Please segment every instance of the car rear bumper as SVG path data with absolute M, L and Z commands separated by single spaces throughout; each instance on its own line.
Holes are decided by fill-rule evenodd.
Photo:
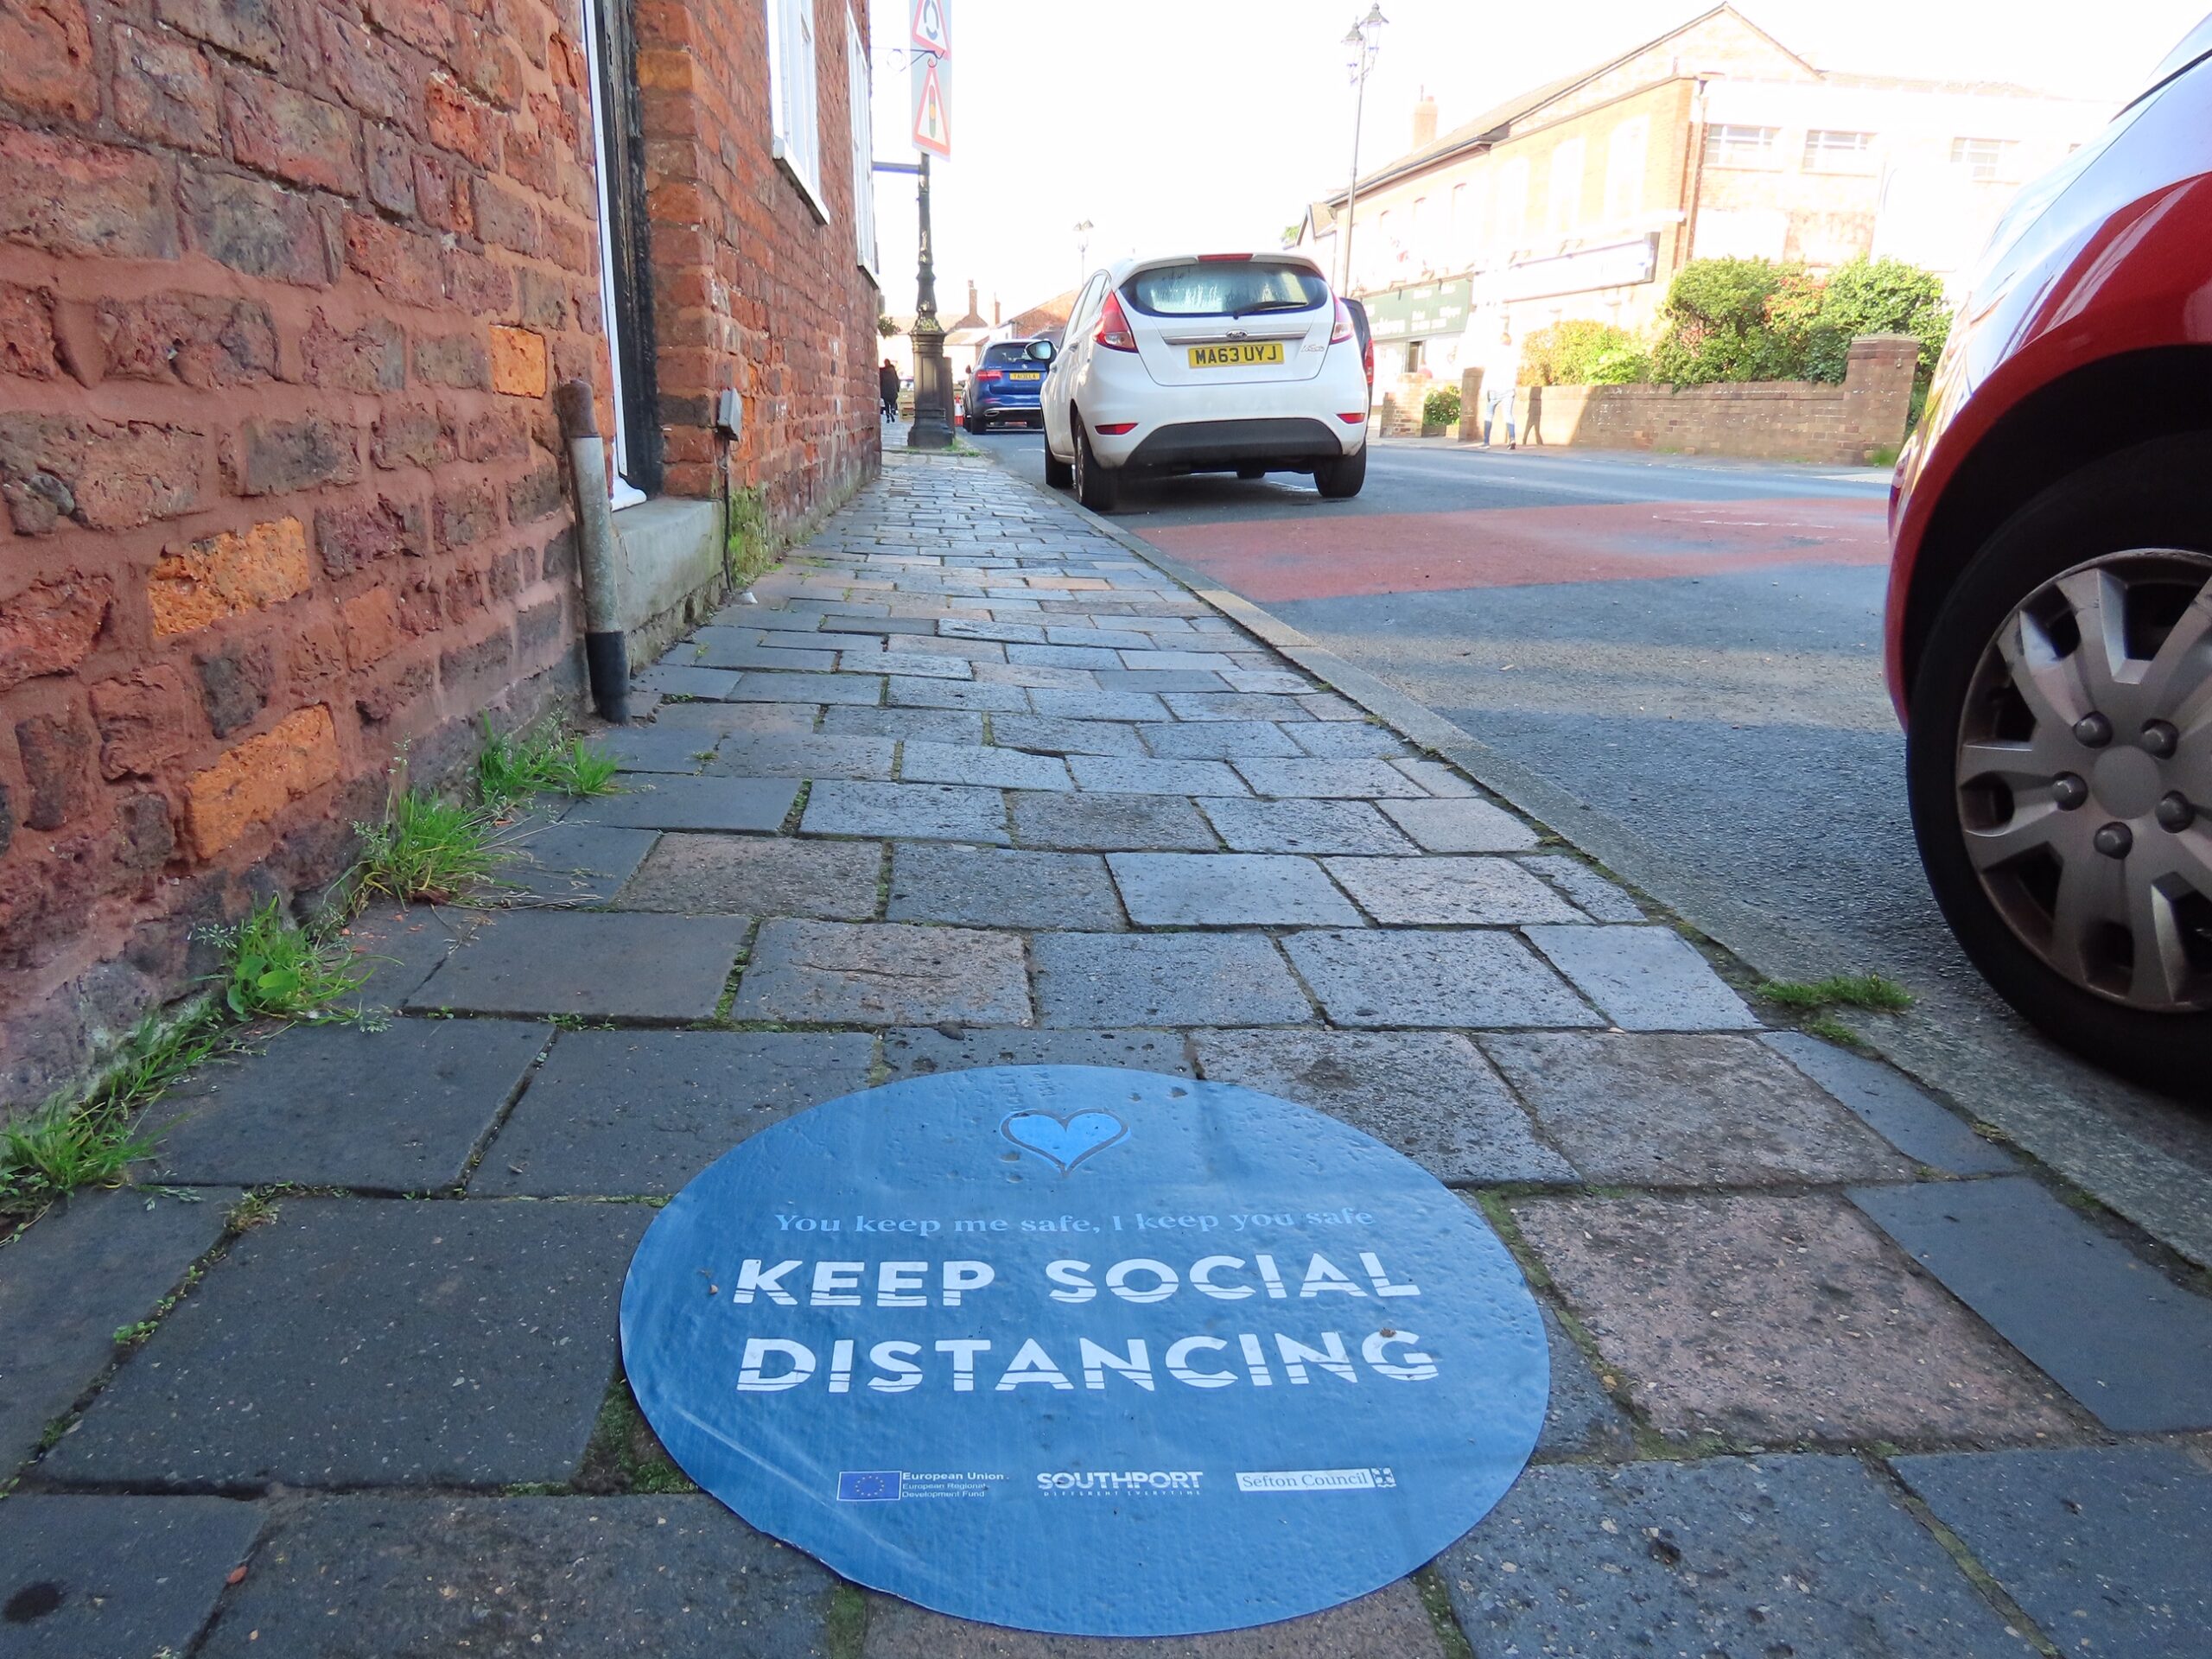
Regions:
M 1262 417 L 1185 422 L 1157 427 L 1146 433 L 1128 453 L 1123 465 L 1166 469 L 1201 470 L 1258 461 L 1307 466 L 1341 457 L 1347 451 L 1343 439 L 1321 421 L 1309 417 Z

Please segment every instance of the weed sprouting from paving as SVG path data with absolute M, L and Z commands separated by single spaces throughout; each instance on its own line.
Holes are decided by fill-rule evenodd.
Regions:
M 1839 1007 L 1873 1012 L 1900 1012 L 1915 1006 L 1916 998 L 1899 985 L 1879 974 L 1838 975 L 1816 982 L 1770 981 L 1758 990 L 1762 999 L 1777 1005 L 1812 1014 Z
M 344 944 L 317 929 L 302 927 L 284 913 L 281 900 L 272 896 L 233 927 L 216 934 L 226 955 L 221 992 L 226 1007 L 240 1020 L 263 1017 L 313 1020 L 328 1017 L 331 1006 L 359 988 L 370 978 L 373 967 L 362 965 Z
M 1438 1637 L 1440 1644 L 1447 1659 L 1473 1659 L 1473 1649 L 1459 1626 L 1451 1605 L 1448 1588 L 1438 1563 L 1432 1562 L 1413 1573 L 1412 1581 Z
M 273 1223 L 278 1218 L 279 1208 L 273 1198 L 267 1192 L 250 1192 L 239 1199 L 232 1207 L 226 1217 L 226 1236 L 235 1237 Z
M 831 1590 L 824 1630 L 824 1642 L 830 1659 L 860 1659 L 865 1646 L 868 1607 L 865 1592 L 855 1586 L 840 1580 Z
M 566 736 L 555 726 L 544 726 L 518 736 L 494 734 L 486 720 L 485 746 L 479 757 L 476 777 L 480 798 L 486 807 L 495 810 L 537 793 L 554 792 L 583 797 L 616 793 L 617 760 L 577 737 Z
M 452 901 L 474 893 L 490 880 L 503 855 L 496 845 L 493 825 L 483 810 L 403 785 L 397 777 L 381 823 L 355 824 L 361 841 L 361 856 L 355 872 L 354 893 L 361 903 L 386 898 L 399 903 Z
M 575 1483 L 575 1491 L 589 1493 L 683 1494 L 699 1490 L 670 1459 L 639 1409 L 625 1377 L 617 1376 L 604 1398 L 591 1439 Z
M 1838 1019 L 1824 1014 L 1805 1021 L 1802 1029 L 1811 1034 L 1834 1044 L 1856 1051 L 1867 1052 L 1869 1046 L 1858 1033 Z

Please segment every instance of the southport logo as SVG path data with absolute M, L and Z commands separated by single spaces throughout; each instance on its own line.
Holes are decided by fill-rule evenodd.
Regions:
M 1128 1137 L 1128 1126 L 1115 1113 L 1092 1109 L 1064 1116 L 1037 1110 L 1025 1110 L 1009 1115 L 1000 1125 L 1001 1132 L 1013 1145 L 1051 1162 L 1064 1176 L 1091 1157 Z

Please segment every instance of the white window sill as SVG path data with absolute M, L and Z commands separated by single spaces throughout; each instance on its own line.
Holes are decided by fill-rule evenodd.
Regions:
M 831 221 L 827 207 L 816 187 L 805 178 L 791 159 L 783 139 L 776 139 L 772 145 L 772 153 L 779 168 L 798 188 L 818 222 L 826 226 Z

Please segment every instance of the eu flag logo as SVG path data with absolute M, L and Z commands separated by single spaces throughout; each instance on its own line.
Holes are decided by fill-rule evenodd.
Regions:
M 836 1495 L 838 1501 L 853 1502 L 896 1501 L 902 1497 L 902 1475 L 900 1471 L 840 1471 Z

